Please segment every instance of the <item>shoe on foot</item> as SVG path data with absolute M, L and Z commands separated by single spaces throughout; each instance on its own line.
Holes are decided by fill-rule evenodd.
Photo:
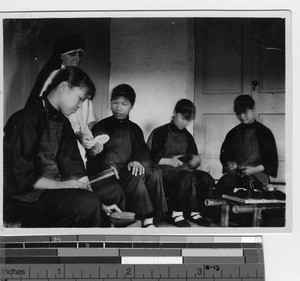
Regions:
M 190 221 L 197 224 L 197 225 L 202 226 L 210 226 L 210 222 L 206 219 L 200 216 L 201 217 L 197 217 L 200 215 L 197 214 L 193 216 L 190 216 L 189 222 Z M 193 218 L 196 217 L 198 218 Z
M 176 218 L 180 217 L 184 217 L 182 216 L 177 216 L 175 217 L 171 217 L 171 223 L 177 227 L 190 227 L 190 225 L 188 221 L 183 218 L 184 219 L 178 220 L 176 222 Z
M 251 190 L 242 188 L 235 188 L 231 194 L 230 195 L 235 197 L 242 198 L 242 199 L 251 198 Z
M 148 223 L 150 224 L 142 225 L 142 228 L 156 228 L 156 226 L 152 223 Z

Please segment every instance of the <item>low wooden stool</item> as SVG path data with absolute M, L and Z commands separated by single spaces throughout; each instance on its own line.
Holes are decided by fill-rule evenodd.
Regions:
M 209 199 L 205 200 L 205 206 L 221 206 L 221 218 L 220 223 L 221 227 L 229 227 L 230 211 L 231 209 L 234 214 L 249 213 L 253 213 L 253 218 L 252 227 L 260 227 L 262 220 L 262 211 L 267 210 L 285 209 L 285 200 L 267 199 L 262 199 L 242 198 L 226 195 L 222 195 L 222 199 Z

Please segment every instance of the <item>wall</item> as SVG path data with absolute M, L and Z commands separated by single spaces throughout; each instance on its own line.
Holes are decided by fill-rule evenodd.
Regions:
M 18 110 L 23 108 L 39 72 L 52 54 L 54 42 L 63 35 L 75 33 L 82 35 L 86 41 L 86 54 L 80 67 L 88 73 L 95 84 L 97 91 L 94 101 L 95 113 L 98 120 L 102 119 L 103 115 L 103 105 L 107 104 L 108 95 L 109 65 L 109 19 L 85 19 L 32 19 L 4 20 L 4 101 L 3 105 L 4 113 L 4 125 L 9 116 Z
M 193 100 L 194 92 L 194 50 L 193 21 L 188 19 L 156 18 L 158 19 L 111 19 L 111 66 L 109 87 L 110 91 L 116 86 L 121 83 L 126 83 L 131 85 L 135 89 L 137 96 L 136 103 L 131 113 L 131 118 L 134 122 L 138 123 L 144 132 L 146 140 L 152 129 L 169 121 L 176 103 L 180 98 L 188 98 Z

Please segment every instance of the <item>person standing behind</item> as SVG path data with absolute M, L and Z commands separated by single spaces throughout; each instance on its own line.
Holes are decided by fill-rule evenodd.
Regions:
M 87 168 L 89 176 L 91 177 L 108 168 L 112 163 L 115 164 L 119 174 L 119 181 L 115 177 L 111 177 L 96 184 L 92 184 L 93 191 L 102 196 L 104 186 L 113 186 L 123 190 L 125 195 L 126 209 L 135 213 L 142 221 L 143 227 L 154 227 L 153 218 L 167 211 L 160 170 L 149 165 L 149 155 L 142 131 L 138 125 L 129 120 L 129 114 L 135 102 L 136 96 L 134 89 L 130 86 L 126 84 L 121 84 L 113 89 L 111 97 L 111 103 L 112 116 L 104 119 L 95 124 L 92 129 L 94 137 L 104 134 L 109 135 L 109 141 L 105 143 L 103 149 L 99 154 L 95 155 L 93 148 L 87 151 Z
M 189 220 L 201 226 L 209 226 L 211 223 L 201 216 L 200 212 L 204 205 L 204 201 L 207 197 L 210 189 L 214 184 L 213 178 L 206 172 L 197 169 L 201 162 L 193 136 L 188 132 L 186 128 L 195 117 L 196 111 L 194 104 L 190 100 L 182 99 L 176 103 L 171 122 L 153 130 L 148 140 L 148 147 L 150 151 L 152 163 L 159 165 L 161 170 L 165 187 L 170 196 L 172 208 L 171 223 L 178 227 L 190 227 L 189 223 L 184 216 L 184 211 L 190 213 Z
M 56 73 L 62 68 L 68 66 L 80 66 L 82 58 L 85 54 L 85 43 L 82 37 L 76 34 L 71 34 L 60 38 L 54 45 L 54 49 L 53 54 L 41 71 L 38 76 L 26 104 L 27 105 L 34 103 L 43 93 L 51 82 Z M 91 148 L 94 144 L 92 135 L 90 129 L 96 120 L 94 113 L 92 99 L 88 98 L 83 103 L 79 110 L 69 115 L 68 118 L 72 125 L 72 127 L 79 141 L 84 148 Z M 79 146 L 82 155 L 84 158 L 84 150 Z
M 95 227 L 100 226 L 100 211 L 101 203 L 97 195 L 92 192 L 88 180 L 82 159 L 79 152 L 76 139 L 70 123 L 66 117 L 78 110 L 86 99 L 95 96 L 95 86 L 86 73 L 74 66 L 66 66 L 55 75 L 43 96 L 11 116 L 5 126 L 4 131 L 4 191 L 8 198 L 12 200 L 14 205 L 21 210 L 22 215 L 29 217 L 34 227 Z
M 220 160 L 223 166 L 223 175 L 216 186 L 217 191 L 220 195 L 225 194 L 241 197 L 254 197 L 259 196 L 263 186 L 268 184 L 270 180 L 270 176 L 277 177 L 278 161 L 277 150 L 275 140 L 272 131 L 255 119 L 255 102 L 250 95 L 239 95 L 234 101 L 234 111 L 240 123 L 228 132 L 222 145 L 220 155 Z

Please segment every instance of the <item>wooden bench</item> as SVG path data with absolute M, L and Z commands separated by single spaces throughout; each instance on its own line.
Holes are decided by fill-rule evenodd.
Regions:
M 276 210 L 285 209 L 285 200 L 267 199 L 257 199 L 245 198 L 245 199 L 237 197 L 226 195 L 222 195 L 222 199 L 209 199 L 205 200 L 205 206 L 221 206 L 221 212 L 220 227 L 228 227 L 230 220 L 230 212 L 232 211 L 234 214 L 253 213 L 253 217 L 252 224 L 253 227 L 257 227 L 261 226 L 262 220 L 262 211 L 272 210 Z

